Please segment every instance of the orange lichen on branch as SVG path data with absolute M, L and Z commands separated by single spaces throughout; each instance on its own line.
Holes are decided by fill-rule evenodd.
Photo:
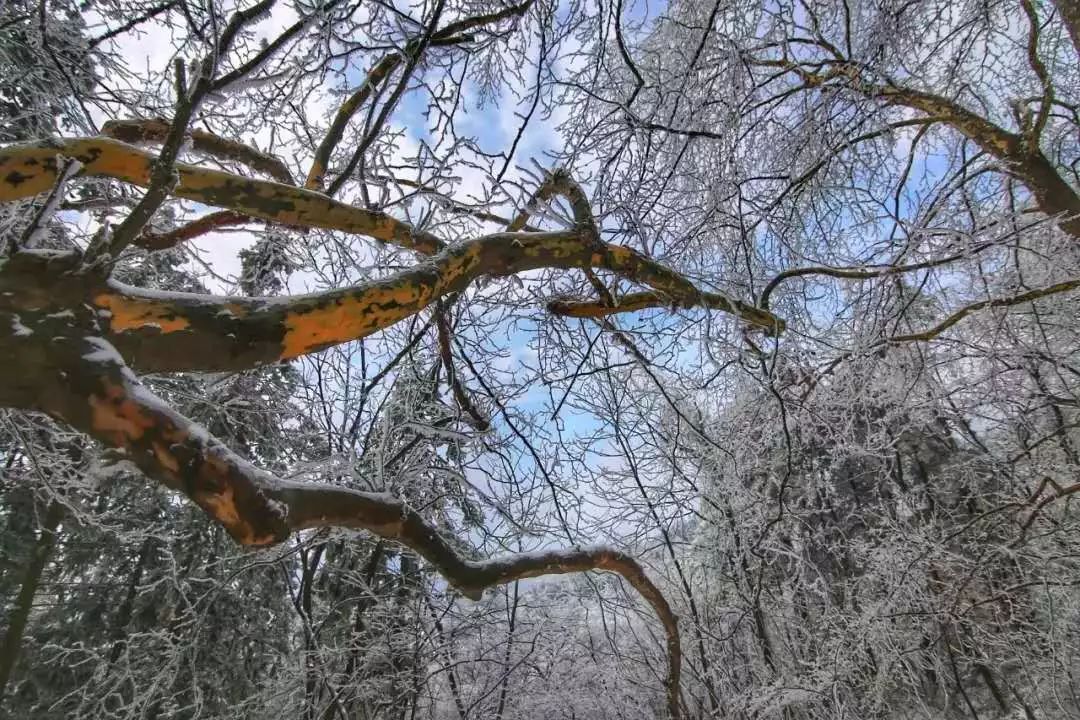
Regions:
M 419 513 L 396 497 L 331 485 L 283 481 L 245 461 L 204 430 L 170 408 L 138 382 L 112 344 L 97 336 L 43 337 L 38 348 L 47 366 L 60 371 L 59 378 L 36 409 L 41 409 L 121 451 L 151 477 L 192 500 L 242 544 L 256 546 L 280 542 L 294 532 L 308 528 L 339 527 L 366 530 L 411 548 L 466 596 L 478 600 L 487 588 L 525 578 L 596 570 L 617 573 L 653 608 L 667 635 L 668 674 L 665 682 L 670 716 L 678 719 L 681 658 L 678 619 L 660 589 L 650 580 L 639 563 L 630 556 L 611 548 L 575 548 L 476 560 L 460 553 L 461 543 L 446 538 Z M 385 286 L 382 299 L 418 303 L 423 299 L 407 289 Z M 558 237 L 547 238 L 558 245 Z
M 79 351 L 56 364 L 64 368 L 66 396 L 53 391 L 46 411 L 74 425 L 107 445 L 121 450 L 148 475 L 189 497 L 220 523 L 239 542 L 246 545 L 263 545 L 284 539 L 289 532 L 282 510 L 269 496 L 265 486 L 272 478 L 230 451 L 225 446 L 163 403 L 138 382 L 109 344 L 100 338 L 87 338 L 79 344 L 92 352 Z M 71 343 L 58 343 L 58 352 L 71 347 Z
M 400 282 L 375 287 L 367 292 L 340 298 L 308 308 L 285 313 L 281 360 L 292 359 L 337 344 L 366 336 L 413 314 L 430 302 L 433 288 L 407 282 Z
M 148 429 L 154 427 L 155 421 L 150 418 L 132 401 L 128 398 L 121 387 L 106 383 L 102 394 L 89 395 L 88 402 L 91 409 L 91 429 L 96 436 L 108 438 L 112 445 L 125 448 L 135 441 L 141 440 Z
M 145 371 L 213 371 L 236 370 L 298 357 L 338 344 L 358 340 L 415 314 L 449 293 L 459 292 L 482 276 L 501 277 L 543 268 L 580 269 L 603 268 L 653 288 L 652 292 L 628 295 L 629 310 L 653 306 L 705 307 L 733 313 L 743 320 L 773 333 L 783 329 L 783 322 L 770 313 L 719 294 L 699 291 L 679 274 L 627 248 L 608 246 L 600 253 L 576 231 L 540 233 L 495 233 L 452 247 L 425 262 L 387 278 L 352 287 L 292 298 L 221 298 L 180 293 L 148 293 L 112 281 L 92 296 L 94 305 L 114 313 L 109 325 L 112 341 L 120 344 L 130 362 Z M 554 311 L 578 312 L 569 300 L 552 303 Z M 619 312 L 621 305 L 603 312 Z
M 176 196 L 281 224 L 324 229 L 364 235 L 426 254 L 435 254 L 444 247 L 444 243 L 432 234 L 418 230 L 384 213 L 351 206 L 316 192 L 268 181 L 246 178 L 233 174 L 177 163 L 178 183 L 171 193 Z M 81 175 L 109 177 L 144 187 L 149 186 L 153 155 L 135 147 L 110 138 L 69 139 L 10 146 L 0 150 L 0 201 L 12 201 L 32 196 L 50 189 L 57 180 L 57 154 L 78 159 L 84 165 Z
M 293 181 L 291 174 L 281 159 L 240 142 L 229 140 L 205 131 L 196 129 L 191 131 L 192 147 L 197 151 L 242 164 L 252 169 L 270 176 L 279 182 L 291 185 Z M 170 130 L 170 122 L 160 118 L 147 119 L 111 120 L 103 125 L 101 131 L 103 135 L 131 144 L 164 142 Z
M 348 124 L 361 106 L 382 82 L 404 59 L 401 54 L 395 53 L 385 57 L 371 69 L 359 89 L 344 102 L 336 114 L 326 135 L 318 148 L 305 182 L 305 187 L 312 190 L 322 190 L 331 154 L 343 135 Z
M 190 321 L 169 304 L 147 298 L 124 297 L 113 293 L 99 293 L 93 297 L 93 302 L 96 307 L 109 313 L 108 320 L 110 330 L 115 333 L 150 327 L 155 327 L 163 333 L 170 333 L 184 330 L 190 327 Z

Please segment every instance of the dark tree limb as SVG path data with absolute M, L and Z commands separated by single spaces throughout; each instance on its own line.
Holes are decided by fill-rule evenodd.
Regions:
M 175 165 L 188 134 L 188 128 L 202 102 L 211 90 L 218 65 L 245 26 L 263 16 L 272 8 L 277 0 L 262 0 L 249 8 L 235 12 L 219 37 L 215 38 L 212 50 L 199 64 L 197 74 L 190 88 L 183 59 L 177 57 L 174 62 L 174 75 L 176 102 L 173 119 L 164 129 L 160 153 L 150 164 L 145 194 L 117 227 L 96 237 L 86 252 L 86 264 L 90 266 L 116 258 L 132 243 L 171 194 L 178 180 Z
M 1078 59 L 1080 59 L 1080 4 L 1074 0 L 1051 0 L 1054 6 L 1060 19 L 1066 27 L 1073 44 Z
M 8 684 L 20 654 L 24 633 L 44 571 L 52 555 L 55 544 L 58 527 L 64 515 L 64 506 L 55 500 L 51 500 L 41 522 L 41 530 L 25 570 L 19 590 L 6 621 L 7 627 L 0 645 L 0 704 L 4 699 Z
M 1075 239 L 1080 239 L 1080 195 L 1062 176 L 1038 145 L 1035 133 L 1012 132 L 963 106 L 957 101 L 933 93 L 899 85 L 891 81 L 867 80 L 864 69 L 855 63 L 844 60 L 825 62 L 826 70 L 810 69 L 799 63 L 786 59 L 753 61 L 756 65 L 776 68 L 796 74 L 808 89 L 839 85 L 845 86 L 866 97 L 889 105 L 909 108 L 946 123 L 1000 163 L 1003 169 L 1027 185 L 1041 211 L 1048 215 L 1058 217 L 1059 226 Z
M 246 224 L 256 220 L 247 215 L 229 210 L 224 210 L 210 213 L 169 231 L 159 233 L 149 232 L 144 232 L 136 238 L 134 245 L 149 250 L 165 250 L 222 228 Z
M 1058 500 L 1080 492 L 1080 482 L 1063 487 L 1050 477 L 1044 477 L 1030 497 L 1026 504 L 1035 506 L 1022 526 L 1019 539 L 1014 544 L 1019 544 L 1024 541 L 1033 523 L 1046 506 Z M 1053 492 L 1040 499 L 1043 491 L 1048 486 L 1052 487 Z
M 981 242 L 968 249 L 956 252 L 941 258 L 903 265 L 890 265 L 858 267 L 844 267 L 812 266 L 789 269 L 779 273 L 771 279 L 762 292 L 759 304 L 763 308 L 768 309 L 771 295 L 780 284 L 795 277 L 822 276 L 844 279 L 869 279 L 900 274 L 939 267 L 976 254 L 986 249 L 1000 245 L 1000 240 Z
M 600 318 L 622 313 L 660 308 L 699 307 L 727 312 L 738 316 L 769 333 L 775 334 L 783 330 L 785 326 L 783 319 L 773 316 L 767 311 L 717 293 L 698 291 L 692 300 L 678 298 L 661 291 L 645 291 L 622 294 L 613 306 L 604 300 L 583 300 L 572 298 L 559 298 L 551 300 L 546 307 L 554 314 L 568 317 L 587 318 Z
M 484 414 L 480 412 L 467 393 L 455 367 L 452 349 L 452 331 L 448 316 L 448 303 L 440 302 L 436 304 L 434 318 L 437 329 L 440 358 L 446 372 L 447 380 L 459 408 L 467 414 L 471 423 L 477 430 L 484 431 L 490 428 L 490 422 Z
M 1050 286 L 1035 289 L 1018 295 L 985 300 L 970 304 L 954 312 L 944 320 L 936 325 L 920 332 L 892 337 L 882 343 L 922 342 L 934 339 L 951 327 L 973 313 L 983 309 L 997 307 L 1008 307 L 1026 303 L 1053 295 L 1080 289 L 1080 279 L 1063 281 Z

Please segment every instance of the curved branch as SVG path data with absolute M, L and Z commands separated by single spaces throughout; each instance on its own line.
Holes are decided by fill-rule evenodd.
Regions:
M 1080 288 L 1080 279 L 1075 279 L 1062 282 L 1043 288 L 1039 288 L 1014 296 L 986 300 L 974 303 L 964 307 L 952 314 L 942 322 L 921 332 L 892 337 L 882 343 L 918 342 L 932 340 L 954 325 L 976 311 L 992 307 L 1007 307 L 1025 303 L 1056 294 L 1073 291 Z
M 430 525 L 417 513 L 400 500 L 389 495 L 358 492 L 339 487 L 279 482 L 271 496 L 288 508 L 289 525 L 294 529 L 334 526 L 369 530 L 382 537 L 396 540 L 424 557 L 453 585 L 467 597 L 478 601 L 485 589 L 522 579 L 557 574 L 565 574 L 596 570 L 616 573 L 625 579 L 651 606 L 663 625 L 667 636 L 668 676 L 666 683 L 669 716 L 679 718 L 679 689 L 681 670 L 681 643 L 677 617 L 662 592 L 647 576 L 637 560 L 618 550 L 602 547 L 580 548 L 508 555 L 483 561 L 465 559 Z
M 37 349 L 35 369 L 43 375 L 42 391 L 36 400 L 37 408 L 94 437 L 109 447 L 117 448 L 150 477 L 187 496 L 221 524 L 235 540 L 246 545 L 264 545 L 282 541 L 290 532 L 285 509 L 272 501 L 266 491 L 275 484 L 273 476 L 252 466 L 203 429 L 167 406 L 140 383 L 111 344 L 99 337 L 55 337 L 46 347 Z
M 620 574 L 650 605 L 667 632 L 668 676 L 666 682 L 669 715 L 678 719 L 681 652 L 678 619 L 663 594 L 633 557 L 611 548 L 578 548 L 511 555 L 480 561 L 463 558 L 439 530 L 401 500 L 388 494 L 363 492 L 337 486 L 283 481 L 244 460 L 199 426 L 172 410 L 143 386 L 127 368 L 119 354 L 106 340 L 96 337 L 54 338 L 46 347 L 34 346 L 40 368 L 55 372 L 58 380 L 39 401 L 41 409 L 123 452 L 150 477 L 187 496 L 224 527 L 239 544 L 259 546 L 280 542 L 297 530 L 332 527 L 362 529 L 396 541 L 418 553 L 466 596 L 478 601 L 486 588 L 526 578 L 597 570 Z
M 575 222 L 581 229 L 589 230 L 598 241 L 599 232 L 587 197 L 579 185 L 564 168 L 558 168 L 548 174 L 522 210 L 511 220 L 506 229 L 510 231 L 519 231 L 526 228 L 528 221 L 539 205 L 547 202 L 556 196 L 562 196 L 570 203 Z
M 148 250 L 163 250 L 172 248 L 179 244 L 221 228 L 249 223 L 256 220 L 247 215 L 229 210 L 224 210 L 205 215 L 172 230 L 160 233 L 144 232 L 138 236 L 133 244 Z
M 900 106 L 916 110 L 930 117 L 939 118 L 1000 162 L 1006 171 L 1024 182 L 1032 193 L 1040 210 L 1050 216 L 1058 216 L 1061 229 L 1080 240 L 1080 194 L 1063 178 L 1049 158 L 1025 135 L 1009 131 L 949 98 L 929 92 L 898 85 L 888 81 L 881 83 L 866 80 L 863 76 L 863 67 L 849 61 L 829 62 L 830 69 L 823 72 L 810 71 L 795 61 L 784 60 L 755 60 L 754 64 L 777 68 L 797 74 L 808 88 L 818 88 L 835 82 L 844 85 L 868 98 L 878 100 L 887 105 Z
M 783 322 L 770 313 L 713 293 L 703 293 L 680 274 L 624 246 L 594 244 L 575 231 L 544 233 L 493 233 L 450 248 L 428 261 L 381 280 L 311 295 L 280 298 L 241 298 L 147 291 L 110 281 L 87 288 L 90 303 L 106 318 L 112 339 L 132 364 L 145 372 L 239 370 L 293 358 L 370 335 L 420 311 L 447 294 L 459 292 L 481 276 L 505 276 L 543 268 L 577 269 L 601 268 L 650 287 L 678 305 L 702 305 L 734 313 L 747 322 L 770 329 L 783 328 Z
M 1001 244 L 999 240 L 980 243 L 968 249 L 942 258 L 904 265 L 890 265 L 878 267 L 853 267 L 839 268 L 824 266 L 815 266 L 795 268 L 780 272 L 768 283 L 761 294 L 760 307 L 767 309 L 772 292 L 782 283 L 790 278 L 812 275 L 820 275 L 843 279 L 870 279 L 938 267 L 964 258 Z
M 444 248 L 444 242 L 430 233 L 418 230 L 386 214 L 349 205 L 312 191 L 268 181 L 254 179 L 176 162 L 175 168 L 180 178 L 172 195 L 281 224 L 325 229 L 364 235 L 426 254 L 433 254 Z M 109 177 L 148 188 L 156 158 L 150 153 L 111 138 L 97 137 L 39 142 L 0 148 L 0 201 L 10 201 L 29 197 L 50 189 L 56 180 L 56 154 L 77 158 L 84 166 L 83 175 Z
M 219 158 L 239 163 L 266 175 L 284 184 L 290 185 L 294 184 L 290 171 L 281 159 L 242 143 L 226 139 L 202 130 L 194 130 L 190 133 L 193 149 Z M 171 125 L 167 120 L 156 118 L 141 120 L 110 120 L 103 125 L 101 131 L 102 135 L 133 145 L 165 142 Z
M 1027 534 L 1035 520 L 1046 506 L 1058 500 L 1080 492 L 1080 482 L 1063 487 L 1049 477 L 1044 477 L 1040 482 L 1035 491 L 1027 501 L 1027 505 L 1034 505 L 1038 499 L 1038 504 L 1034 507 L 1026 520 L 1021 527 L 1020 536 L 1015 544 L 1019 544 L 1025 541 Z M 1047 485 L 1051 486 L 1054 492 L 1039 500 L 1043 490 Z

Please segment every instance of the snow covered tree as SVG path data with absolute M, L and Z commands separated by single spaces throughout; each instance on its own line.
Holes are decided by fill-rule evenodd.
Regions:
M 1071 717 L 1076 715 L 1077 516 L 1080 242 L 1080 16 L 1067 1 L 827 0 L 635 3 L 473 0 L 361 3 L 338 0 L 100 0 L 8 5 L 0 15 L 0 152 L 0 364 L 2 496 L 3 711 L 44 717 L 575 718 Z

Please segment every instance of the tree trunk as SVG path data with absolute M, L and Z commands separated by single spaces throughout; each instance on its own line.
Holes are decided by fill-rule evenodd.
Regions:
M 55 544 L 56 530 L 64 514 L 64 507 L 56 501 L 51 501 L 45 514 L 40 533 L 9 619 L 8 625 L 0 651 L 0 704 L 4 699 L 8 682 L 15 666 L 21 649 L 23 636 L 44 569 L 51 555 Z

